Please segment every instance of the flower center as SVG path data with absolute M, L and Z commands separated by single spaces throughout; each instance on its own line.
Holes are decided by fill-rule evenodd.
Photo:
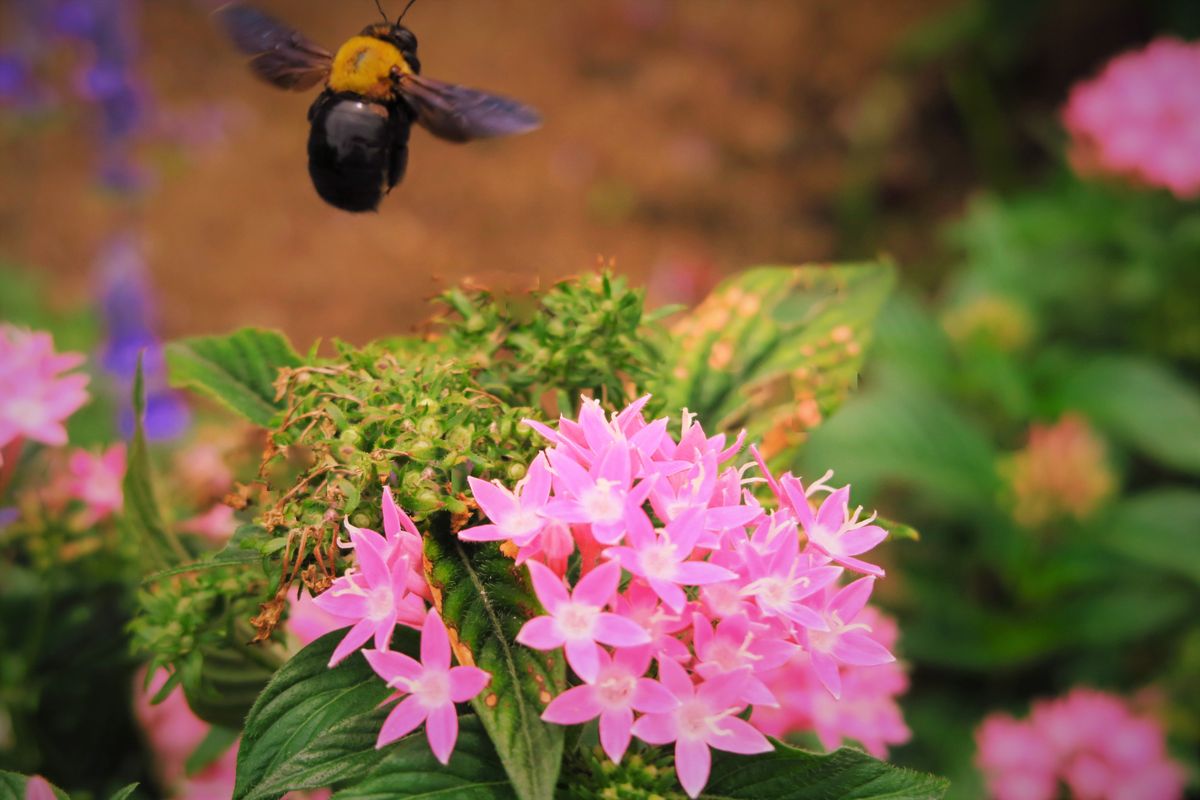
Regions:
M 698 698 L 694 698 L 690 700 L 685 700 L 677 712 L 678 730 L 678 738 L 689 740 L 705 740 L 712 734 L 716 732 L 712 723 L 721 715 L 713 715 L 711 710 L 706 703 Z
M 25 425 L 34 425 L 43 418 L 42 404 L 30 398 L 19 398 L 8 401 L 6 415 L 18 422 Z
M 367 598 L 368 612 L 368 617 L 373 620 L 381 620 L 388 616 L 394 609 L 394 597 L 390 586 L 380 586 L 372 589 Z
M 615 486 L 613 482 L 601 479 L 597 481 L 595 485 L 584 492 L 580 498 L 580 502 L 585 511 L 594 523 L 608 523 L 615 522 L 621 518 L 623 511 L 623 501 L 613 490 Z
M 530 509 L 520 508 L 506 517 L 503 526 L 509 534 L 516 538 L 535 532 L 543 523 L 537 512 Z
M 674 545 L 669 542 L 660 542 L 644 548 L 639 554 L 639 563 L 647 578 L 651 579 L 670 580 L 675 574 L 677 570 L 677 562 Z
M 593 630 L 599 613 L 599 607 L 573 602 L 568 602 L 560 606 L 555 616 L 559 629 L 567 639 L 591 639 Z
M 437 708 L 451 703 L 449 674 L 448 670 L 434 670 L 426 669 L 421 676 L 412 682 L 411 692 L 421 704 L 428 708 Z
M 627 672 L 611 670 L 603 673 L 596 685 L 596 690 L 598 699 L 602 705 L 611 710 L 617 710 L 627 708 L 632 701 L 634 692 L 636 688 L 636 678 Z

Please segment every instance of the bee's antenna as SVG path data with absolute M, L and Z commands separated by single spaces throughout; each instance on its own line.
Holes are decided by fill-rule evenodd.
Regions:
M 413 5 L 417 0 L 410 0 L 397 20 L 397 24 L 402 20 L 408 11 Z
M 387 16 L 381 4 L 380 0 L 375 0 L 375 3 L 384 20 L 385 24 L 390 24 Z

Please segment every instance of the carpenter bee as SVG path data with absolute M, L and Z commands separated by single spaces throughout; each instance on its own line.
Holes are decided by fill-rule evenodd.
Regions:
M 534 109 L 511 99 L 421 76 L 415 34 L 400 23 L 404 13 L 394 22 L 373 23 L 332 53 L 288 26 L 253 7 L 232 2 L 215 12 L 238 50 L 251 57 L 250 66 L 259 77 L 277 87 L 297 91 L 310 89 L 323 81 L 325 88 L 309 109 L 308 165 L 317 194 L 332 206 L 352 212 L 375 211 L 385 195 L 402 179 L 407 165 L 409 135 L 414 121 L 441 139 L 457 142 L 525 133 L 538 127 L 541 119 Z

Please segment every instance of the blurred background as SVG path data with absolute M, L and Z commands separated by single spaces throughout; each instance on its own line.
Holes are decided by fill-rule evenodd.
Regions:
M 802 455 L 806 475 L 834 467 L 859 501 L 918 528 L 922 542 L 896 544 L 880 593 L 898 621 L 913 688 L 901 702 L 915 737 L 892 758 L 953 777 L 955 798 L 983 796 L 974 731 L 987 712 L 1028 714 L 1030 701 L 1086 685 L 1117 693 L 1160 721 L 1194 778 L 1200 733 L 1200 630 L 1194 618 L 1200 592 L 1200 223 L 1195 194 L 1071 168 L 1072 145 L 1061 116 L 1073 86 L 1094 78 L 1111 58 L 1162 37 L 1200 37 L 1200 5 L 1193 0 L 616 0 L 418 0 L 404 20 L 417 34 L 425 74 L 514 96 L 541 110 L 545 127 L 527 137 L 457 146 L 414 132 L 407 177 L 375 214 L 352 216 L 325 205 L 313 192 L 305 166 L 306 111 L 316 92 L 284 94 L 256 81 L 208 17 L 216 4 L 190 0 L 0 0 L 0 317 L 33 322 L 82 308 L 91 310 L 58 340 L 81 349 L 106 340 L 105 364 L 128 379 L 131 354 L 160 337 L 225 332 L 249 324 L 283 329 L 302 351 L 321 336 L 361 343 L 420 324 L 436 291 L 470 276 L 494 287 L 522 287 L 606 265 L 648 287 L 653 304 L 696 302 L 723 277 L 753 265 L 894 258 L 902 287 L 885 312 L 859 396 L 813 434 Z M 331 49 L 379 16 L 370 0 L 262 0 L 260 5 Z M 163 437 L 187 427 L 186 412 L 166 389 L 157 394 Z

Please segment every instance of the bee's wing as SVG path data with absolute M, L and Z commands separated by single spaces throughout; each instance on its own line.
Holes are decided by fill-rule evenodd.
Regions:
M 252 7 L 232 2 L 214 12 L 238 50 L 251 57 L 250 66 L 259 77 L 280 88 L 294 90 L 308 89 L 325 79 L 330 71 L 333 55 L 283 23 Z
M 446 140 L 458 142 L 520 134 L 536 129 L 541 123 L 540 115 L 531 107 L 509 98 L 412 74 L 405 74 L 399 84 L 400 93 L 416 112 L 418 123 L 435 135 Z

